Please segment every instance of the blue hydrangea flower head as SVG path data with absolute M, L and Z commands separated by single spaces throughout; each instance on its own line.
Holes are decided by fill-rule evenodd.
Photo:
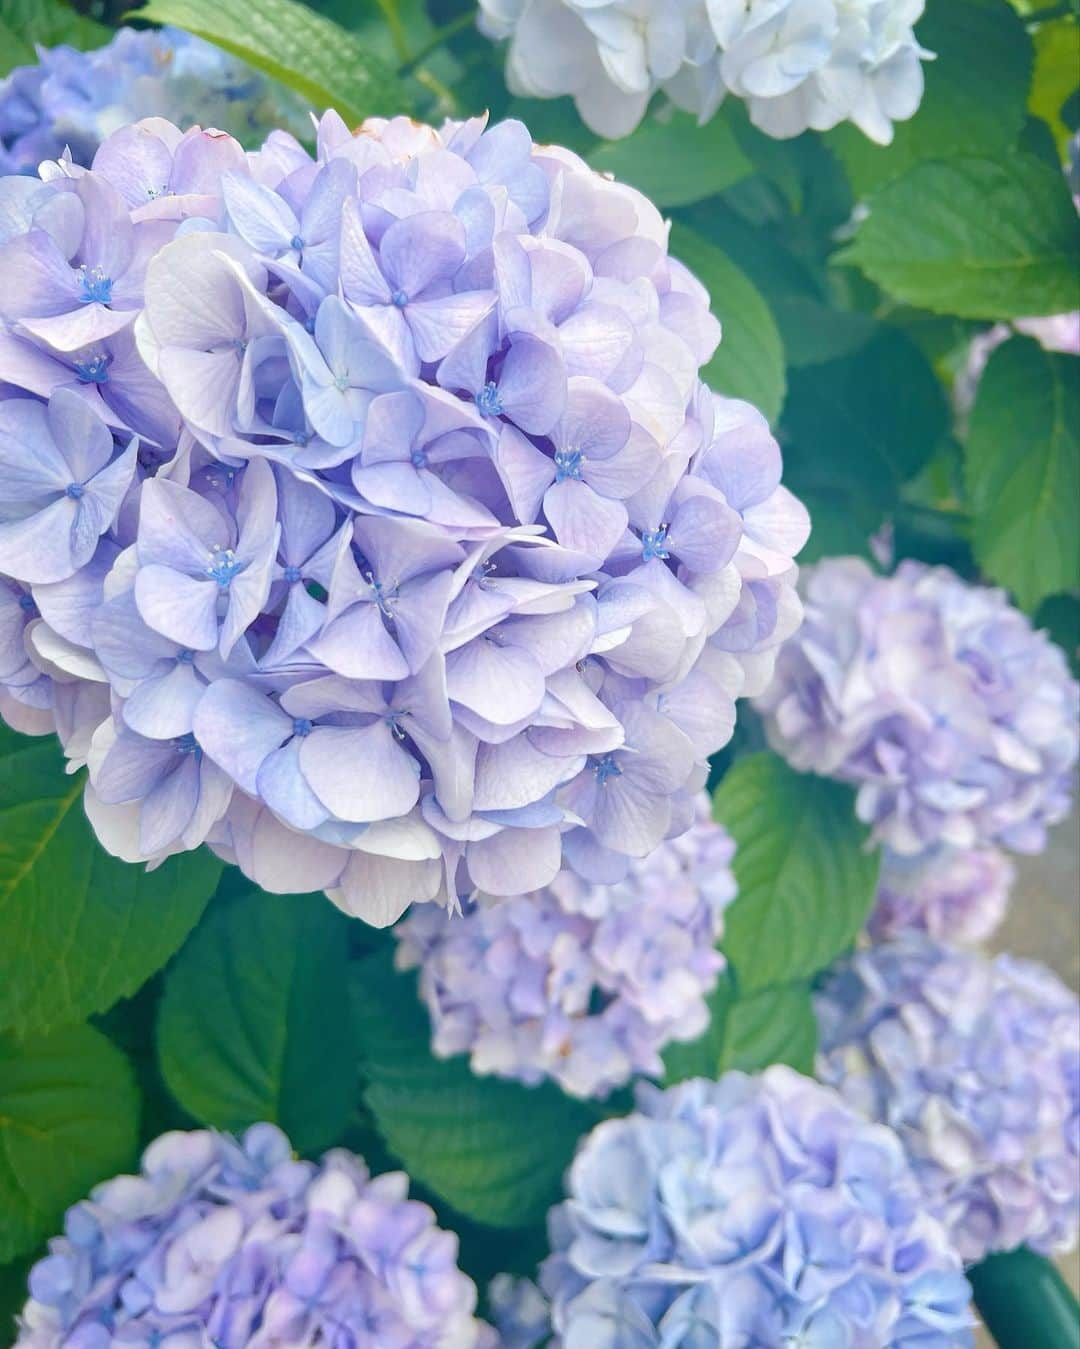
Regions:
M 663 843 L 646 859 L 630 861 L 625 878 L 611 885 L 592 885 L 565 871 L 540 892 L 471 905 L 467 914 L 451 921 L 435 906 L 418 906 L 394 930 L 399 968 L 420 968 L 420 991 L 433 1020 L 433 1049 L 440 1056 L 468 1052 L 473 1070 L 536 1084 L 547 1077 L 575 1096 L 604 1095 L 639 1074 L 661 1075 L 660 1051 L 671 1041 L 696 1039 L 708 1024 L 707 999 L 725 962 L 715 946 L 722 933 L 723 910 L 737 893 L 730 865 L 734 844 L 725 831 L 709 820 L 708 797 L 701 796 L 696 823 L 680 838 Z
M 860 951 L 836 969 L 816 1000 L 821 1039 L 818 1073 L 864 1115 L 892 1126 L 900 1136 L 929 1205 L 943 1217 L 956 1247 L 967 1263 L 1025 1244 L 1049 1254 L 1076 1244 L 1080 1193 L 1080 1004 L 1052 973 L 1037 964 L 1002 955 L 990 961 L 978 954 L 937 943 L 918 933 Z
M 146 1149 L 139 1174 L 106 1181 L 67 1213 L 64 1235 L 51 1240 L 49 1252 L 29 1273 L 30 1298 L 19 1320 L 18 1349 L 103 1349 L 117 1344 L 199 1346 L 212 1343 L 222 1349 L 252 1349 L 287 1344 L 332 1344 L 342 1349 L 386 1349 L 397 1345 L 428 1349 L 497 1349 L 492 1329 L 475 1318 L 476 1288 L 457 1267 L 457 1238 L 435 1226 L 431 1209 L 407 1198 L 408 1179 L 399 1172 L 372 1178 L 360 1158 L 338 1149 L 316 1163 L 295 1160 L 286 1137 L 272 1124 L 251 1127 L 239 1141 L 210 1131 L 165 1133 Z
M 754 1078 L 732 1071 L 716 1082 L 695 1079 L 665 1091 L 642 1085 L 634 1114 L 602 1123 L 582 1142 L 567 1177 L 567 1199 L 549 1215 L 551 1254 L 541 1268 L 540 1284 L 550 1301 L 553 1345 L 561 1349 L 662 1349 L 667 1346 L 813 1346 L 817 1349 L 878 1349 L 905 1344 L 927 1349 L 972 1345 L 970 1290 L 942 1225 L 927 1211 L 897 1136 L 888 1129 L 865 1121 L 832 1090 L 780 1065 Z M 508 1285 L 494 1303 L 498 1317 L 521 1328 L 520 1344 L 527 1345 L 533 1298 L 528 1288 Z
M 797 767 L 856 784 L 859 815 L 894 853 L 911 857 L 938 846 L 969 850 L 994 844 L 1025 853 L 1043 849 L 1047 827 L 1068 814 L 1080 740 L 1080 687 L 1070 675 L 1064 653 L 998 590 L 968 584 L 946 568 L 905 560 L 891 576 L 879 576 L 859 558 L 828 559 L 803 573 L 806 623 L 780 656 L 775 681 L 759 701 L 773 746 Z
M 866 929 L 875 942 L 913 930 L 922 931 L 934 939 L 968 945 L 983 942 L 996 930 L 1006 913 L 1016 870 L 1007 855 L 995 848 L 960 849 L 939 846 L 918 857 L 904 857 L 886 849 L 883 853 L 878 891 Z

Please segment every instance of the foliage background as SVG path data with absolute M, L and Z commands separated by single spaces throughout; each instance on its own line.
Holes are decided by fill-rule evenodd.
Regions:
M 429 121 L 489 111 L 524 118 L 537 140 L 563 143 L 649 194 L 673 219 L 672 248 L 709 286 L 725 339 L 704 377 L 719 390 L 757 403 L 783 443 L 786 482 L 809 503 L 815 530 L 803 558 L 870 551 L 870 538 L 887 526 L 897 556 L 947 563 L 966 577 L 999 583 L 1074 655 L 1079 631 L 1080 392 L 1076 357 L 1045 352 L 1033 339 L 1013 334 L 992 356 L 969 416 L 957 415 L 954 393 L 971 338 L 998 321 L 1080 308 L 1077 214 L 1061 167 L 1079 120 L 1077 1 L 930 0 L 917 36 L 935 53 L 921 110 L 881 149 L 849 127 L 779 143 L 756 131 L 734 99 L 705 128 L 658 106 L 626 141 L 604 144 L 585 130 L 568 100 L 525 103 L 506 94 L 499 51 L 473 31 L 474 8 L 450 0 L 149 0 L 135 20 L 173 23 L 208 37 L 352 121 L 402 110 Z M 29 1262 L 92 1183 L 135 1164 L 139 1148 L 166 1128 L 279 1121 L 305 1155 L 341 1142 L 363 1153 L 374 1170 L 401 1164 L 462 1240 L 462 1265 L 481 1285 L 501 1268 L 531 1272 L 545 1245 L 543 1220 L 580 1133 L 630 1105 L 626 1091 L 597 1104 L 470 1075 L 464 1060 L 435 1061 L 412 977 L 393 972 L 389 938 L 342 916 L 320 896 L 269 897 L 201 851 L 146 874 L 102 854 L 81 812 L 81 779 L 65 777 L 57 747 L 0 730 L 0 1337 L 7 1344 Z M 763 750 L 759 726 L 744 707 L 734 741 L 714 763 L 715 811 L 736 837 L 739 898 L 729 912 L 724 947 L 730 963 L 703 1040 L 668 1052 L 668 1079 L 780 1061 L 811 1069 L 816 1035 L 808 1000 L 813 978 L 855 939 L 874 894 L 876 867 L 846 788 L 798 775 Z M 0 72 L 33 58 L 34 43 L 98 46 L 124 15 L 124 0 L 69 7 L 60 0 L 0 0 Z

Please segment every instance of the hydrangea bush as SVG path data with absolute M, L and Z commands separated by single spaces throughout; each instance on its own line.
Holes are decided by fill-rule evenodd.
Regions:
M 821 1033 L 820 1072 L 858 1111 L 897 1130 L 930 1205 L 943 1216 L 958 1252 L 969 1262 L 1025 1244 L 1042 1251 L 1067 1250 L 1076 1243 L 1080 1188 L 1080 1003 L 1048 969 L 1004 955 L 991 961 L 914 934 L 859 952 L 835 971 L 816 1001 Z

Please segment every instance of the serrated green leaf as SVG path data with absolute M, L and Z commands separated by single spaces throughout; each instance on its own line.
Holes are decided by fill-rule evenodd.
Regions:
M 979 564 L 989 577 L 1012 590 L 1023 607 L 1032 609 L 1045 597 L 1080 584 L 1080 545 L 1077 528 L 1077 503 L 1080 498 L 1080 358 L 1046 352 L 1033 340 L 1016 336 L 993 352 L 979 384 L 966 445 L 965 471 L 974 525 L 974 551 Z
M 363 39 L 295 0 L 151 0 L 138 13 L 139 18 L 183 28 L 242 58 L 246 63 L 271 75 L 310 100 L 317 113 L 333 106 L 350 125 L 358 123 L 368 116 L 391 116 L 408 108 L 403 86 L 392 69 L 382 62 Z
M 879 147 L 849 123 L 828 132 L 824 139 L 841 158 L 857 194 L 864 196 L 921 160 L 941 159 L 963 154 L 993 157 L 1014 147 L 1023 123 L 1033 63 L 1032 43 L 1021 19 L 1005 0 L 930 0 L 925 15 L 916 28 L 917 38 L 937 59 L 924 63 L 925 93 L 913 118 L 896 124 L 892 144 Z
M 659 207 L 686 206 L 724 191 L 753 172 L 753 165 L 743 152 L 728 120 L 722 114 L 701 127 L 688 113 L 676 112 L 663 122 L 652 117 L 641 124 L 633 134 L 618 142 L 605 142 L 587 157 L 591 166 L 639 189 Z
M 806 978 L 821 970 L 847 948 L 863 925 L 875 892 L 879 856 L 867 850 L 868 830 L 856 819 L 853 790 L 842 784 L 796 773 L 774 754 L 764 753 L 738 760 L 724 777 L 714 797 L 714 813 L 735 839 L 734 869 L 739 893 L 726 912 L 722 948 L 734 971 L 740 995 Z
M 1037 157 L 1014 152 L 995 160 L 970 157 L 921 162 L 872 194 L 869 214 L 840 260 L 859 266 L 871 279 L 898 300 L 930 311 L 976 318 L 1004 318 L 1060 312 L 1080 305 L 1080 224 L 1063 175 Z
M 110 29 L 79 13 L 61 0 L 0 0 L 0 78 L 17 65 L 36 63 L 35 43 L 48 47 L 65 44 L 84 51 L 106 44 L 112 35 Z
M 785 396 L 784 354 L 782 340 L 768 305 L 756 287 L 723 251 L 686 226 L 674 224 L 671 236 L 671 251 L 703 282 L 710 294 L 712 311 L 720 320 L 724 334 L 716 354 L 700 375 L 714 391 L 754 403 L 772 423 L 778 418 Z
M 18 1040 L 8 1034 L 0 1035 L 0 1263 L 31 1250 L 45 1238 L 58 1232 L 64 1210 L 85 1196 L 95 1183 L 129 1168 L 135 1160 L 139 1102 L 130 1069 L 122 1054 L 90 1026 L 81 1025 Z
M 272 895 L 248 887 L 216 904 L 167 971 L 158 1020 L 159 1063 L 167 1086 L 186 1111 L 205 1124 L 236 1131 L 263 1120 L 279 1123 L 300 1153 L 313 1153 L 337 1140 L 355 1100 L 355 1050 L 347 988 L 348 920 L 322 895 Z
M 221 864 L 205 850 L 172 858 L 152 873 L 107 855 L 95 840 L 82 806 L 83 774 L 66 776 L 62 755 L 54 740 L 23 737 L 0 725 L 0 1026 L 38 1030 L 83 1019 L 132 993 L 178 949 L 200 917 L 221 873 Z
M 1034 33 L 1035 71 L 1028 102 L 1029 111 L 1049 125 L 1061 159 L 1066 158 L 1069 139 L 1073 133 L 1062 119 L 1062 110 L 1068 99 L 1075 94 L 1080 80 L 1080 32 L 1075 15 L 1040 24 Z
M 464 1057 L 440 1060 L 431 1055 L 429 1018 L 417 996 L 415 976 L 394 974 L 388 955 L 377 953 L 356 965 L 353 980 L 354 1017 L 361 1049 L 361 1071 L 366 1079 L 363 1096 L 387 1145 L 411 1175 L 461 1213 L 495 1227 L 520 1227 L 539 1220 L 560 1196 L 562 1175 L 580 1136 L 598 1120 L 598 1110 L 569 1098 L 548 1083 L 535 1088 L 472 1074 Z
M 812 1075 L 817 1044 L 817 1025 L 812 1006 L 809 982 L 797 982 L 763 989 L 759 992 L 735 999 L 730 1005 L 720 1066 L 721 1071 L 734 1070 L 756 1073 L 774 1063 L 786 1064 L 807 1075 Z

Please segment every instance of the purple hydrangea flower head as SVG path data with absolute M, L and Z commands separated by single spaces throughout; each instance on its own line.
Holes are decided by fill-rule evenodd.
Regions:
M 19 1320 L 18 1349 L 127 1344 L 217 1345 L 224 1349 L 291 1344 L 331 1344 L 347 1349 L 386 1349 L 397 1345 L 429 1349 L 495 1349 L 497 1341 L 490 1327 L 475 1319 L 476 1288 L 457 1266 L 457 1238 L 437 1228 L 430 1208 L 408 1198 L 408 1179 L 402 1172 L 372 1177 L 361 1159 L 341 1149 L 329 1153 L 318 1163 L 295 1160 L 285 1137 L 275 1126 L 259 1123 L 238 1140 L 209 1131 L 165 1133 L 146 1149 L 138 1176 L 121 1176 L 100 1185 L 66 1215 L 65 1231 L 29 1273 L 30 1298 Z
M 274 123 L 286 118 L 295 129 L 303 130 L 300 101 L 288 91 L 215 46 L 178 29 L 139 31 L 124 28 L 100 49 L 84 52 L 65 46 L 39 50 L 38 64 L 14 68 L 0 83 L 0 173 L 35 174 L 41 161 L 57 159 L 67 150 L 75 163 L 88 167 L 100 143 L 118 128 L 144 117 L 162 117 L 184 128 L 196 122 L 217 127 L 246 141 L 260 140 Z
M 966 849 L 937 848 L 920 857 L 904 857 L 886 850 L 883 857 L 877 895 L 867 928 L 873 940 L 880 941 L 912 929 L 927 933 L 931 938 L 963 944 L 976 944 L 988 939 L 1005 917 L 1016 868 L 1005 854 L 994 848 Z
M 521 895 L 550 885 L 566 864 L 588 882 L 619 883 L 631 862 L 689 827 L 709 756 L 731 736 L 736 698 L 760 692 L 800 615 L 793 560 L 809 531 L 805 509 L 782 485 L 778 446 L 755 408 L 714 394 L 698 378 L 720 335 L 703 287 L 667 251 L 667 227 L 650 202 L 559 148 L 535 146 L 521 123 L 369 121 L 355 135 L 331 112 L 319 122 L 314 156 L 283 131 L 249 155 L 227 134 L 148 118 L 113 132 L 85 170 L 66 158 L 0 184 L 0 266 L 13 280 L 0 295 L 0 426 L 20 467 L 0 492 L 0 579 L 14 585 L 1 632 L 2 707 L 41 730 L 49 707 L 73 762 L 89 764 L 88 812 L 107 848 L 143 862 L 206 842 L 268 889 L 325 889 L 345 911 L 390 924 L 414 901 Z M 66 427 L 79 419 L 94 431 L 76 464 Z
M 1047 1253 L 1068 1249 L 1077 1239 L 1080 1187 L 1080 1007 L 1075 996 L 1042 966 L 1003 955 L 989 961 L 976 953 L 948 947 L 917 933 L 857 953 L 835 971 L 816 1000 L 821 1039 L 819 1074 L 865 1115 L 890 1125 L 898 1132 L 929 1204 L 944 1217 L 954 1243 L 967 1263 L 1024 1244 Z
M 942 1224 L 928 1212 L 895 1133 L 865 1121 L 833 1091 L 781 1065 L 754 1077 L 732 1071 L 716 1082 L 694 1079 L 666 1091 L 641 1084 L 635 1113 L 599 1124 L 580 1146 L 567 1178 L 567 1199 L 548 1216 L 552 1252 L 541 1268 L 540 1284 L 551 1302 L 552 1344 L 562 1349 L 655 1349 L 678 1344 L 768 1346 L 784 1344 L 861 1349 L 908 1345 L 934 1349 L 972 1344 L 969 1288 Z M 496 1304 L 499 1317 L 525 1330 L 532 1321 L 530 1290 L 510 1287 Z
M 806 623 L 781 654 L 774 683 L 759 701 L 773 746 L 796 767 L 854 783 L 858 788 L 858 813 L 894 853 L 912 857 L 938 844 L 967 850 L 995 843 L 1022 852 L 1037 852 L 1045 845 L 1046 829 L 1068 812 L 1078 751 L 1080 688 L 1070 676 L 1064 654 L 997 590 L 967 584 L 946 568 L 906 561 L 890 576 L 877 576 L 861 559 L 829 559 L 805 573 Z
M 567 870 L 538 893 L 472 904 L 464 916 L 451 919 L 435 906 L 417 906 L 395 930 L 399 967 L 420 969 L 420 990 L 433 1019 L 433 1048 L 440 1056 L 468 1052 L 474 1071 L 536 1083 L 548 1077 L 576 1096 L 604 1095 L 637 1074 L 661 1075 L 660 1050 L 672 1040 L 692 1040 L 705 1031 L 708 1015 L 705 999 L 725 962 L 715 947 L 722 932 L 722 911 L 737 893 L 730 867 L 734 844 L 724 830 L 708 820 L 708 801 L 703 796 L 695 825 L 680 837 L 662 844 L 646 859 L 630 861 L 625 878 L 611 885 L 591 885 Z

